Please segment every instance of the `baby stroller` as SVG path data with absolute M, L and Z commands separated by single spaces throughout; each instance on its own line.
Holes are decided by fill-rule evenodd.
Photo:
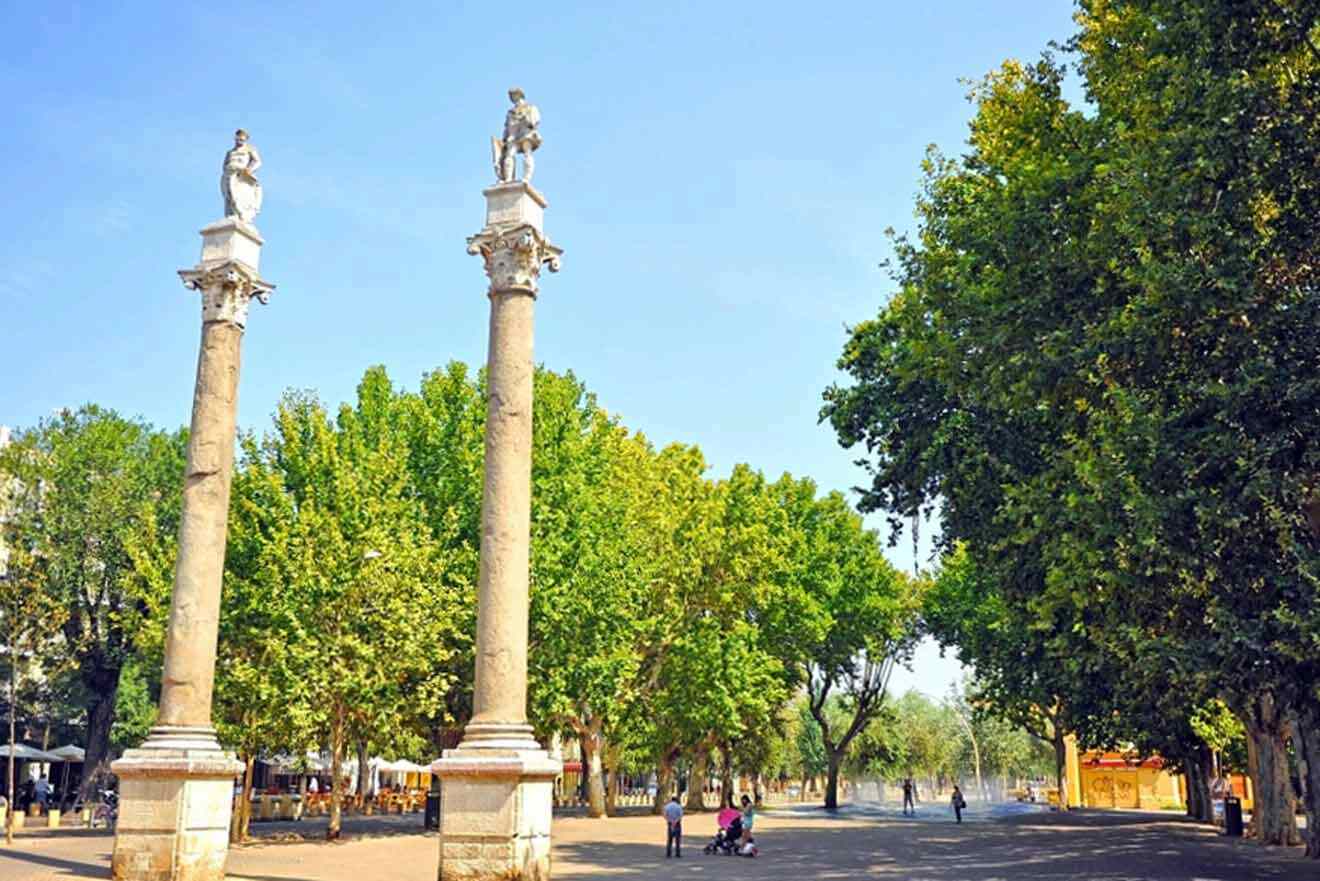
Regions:
M 713 840 L 703 848 L 703 853 L 708 854 L 714 854 L 733 855 L 738 853 L 739 843 L 742 833 L 742 820 L 740 812 L 731 807 L 726 807 L 717 814 L 717 823 L 719 828 Z

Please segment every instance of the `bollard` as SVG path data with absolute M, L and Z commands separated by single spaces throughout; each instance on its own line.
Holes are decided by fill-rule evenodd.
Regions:
M 59 828 L 61 823 L 61 810 L 58 808 L 51 808 L 48 813 L 47 820 L 47 828 Z

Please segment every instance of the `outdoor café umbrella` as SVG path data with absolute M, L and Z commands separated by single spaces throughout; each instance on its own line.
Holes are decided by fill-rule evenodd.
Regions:
M 62 759 L 50 753 L 19 743 L 13 746 L 12 755 L 15 760 L 45 762 L 60 762 Z M 11 754 L 11 749 L 9 744 L 0 745 L 0 759 L 8 760 Z
M 14 745 L 13 752 L 13 757 L 18 760 L 33 761 L 51 763 L 64 761 L 63 757 L 19 743 Z M 7 758 L 11 755 L 9 744 L 0 745 L 0 758 Z
M 49 751 L 51 755 L 59 758 L 64 765 L 60 789 L 60 793 L 66 793 L 70 767 L 71 763 L 81 763 L 85 761 L 85 750 L 73 744 L 69 744 Z

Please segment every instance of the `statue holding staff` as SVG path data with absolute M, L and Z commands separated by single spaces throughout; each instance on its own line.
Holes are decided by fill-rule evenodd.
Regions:
M 507 113 L 502 138 L 492 138 L 492 154 L 498 183 L 509 183 L 515 180 L 517 154 L 521 153 L 523 158 L 523 181 L 530 184 L 533 176 L 534 166 L 533 152 L 543 143 L 538 129 L 540 118 L 538 107 L 527 102 L 522 89 L 515 87 L 507 92 L 513 105 Z

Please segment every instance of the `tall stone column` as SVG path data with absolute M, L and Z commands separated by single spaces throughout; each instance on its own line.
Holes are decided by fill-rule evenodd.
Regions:
M 526 717 L 533 370 L 533 312 L 541 265 L 557 271 L 561 252 L 543 233 L 544 197 L 524 181 L 506 181 L 484 191 L 487 202 L 486 227 L 468 240 L 468 251 L 484 258 L 491 304 L 487 378 L 489 398 L 486 432 L 474 701 L 474 715 L 457 750 L 449 750 L 432 768 L 442 781 L 441 840 L 439 878 L 444 881 L 487 879 L 549 879 L 550 870 L 550 830 L 553 783 L 562 766 L 538 745 Z
M 250 300 L 264 301 L 273 287 L 258 275 L 261 238 L 255 227 L 234 216 L 202 229 L 202 258 L 197 266 L 179 273 L 186 286 L 201 293 L 202 328 L 185 471 L 177 558 L 166 644 L 158 722 L 141 748 L 128 751 L 111 767 L 120 780 L 120 809 L 112 862 L 113 877 L 124 881 L 223 881 L 234 781 L 243 766 L 220 747 L 210 718 L 234 448 L 241 341 Z

